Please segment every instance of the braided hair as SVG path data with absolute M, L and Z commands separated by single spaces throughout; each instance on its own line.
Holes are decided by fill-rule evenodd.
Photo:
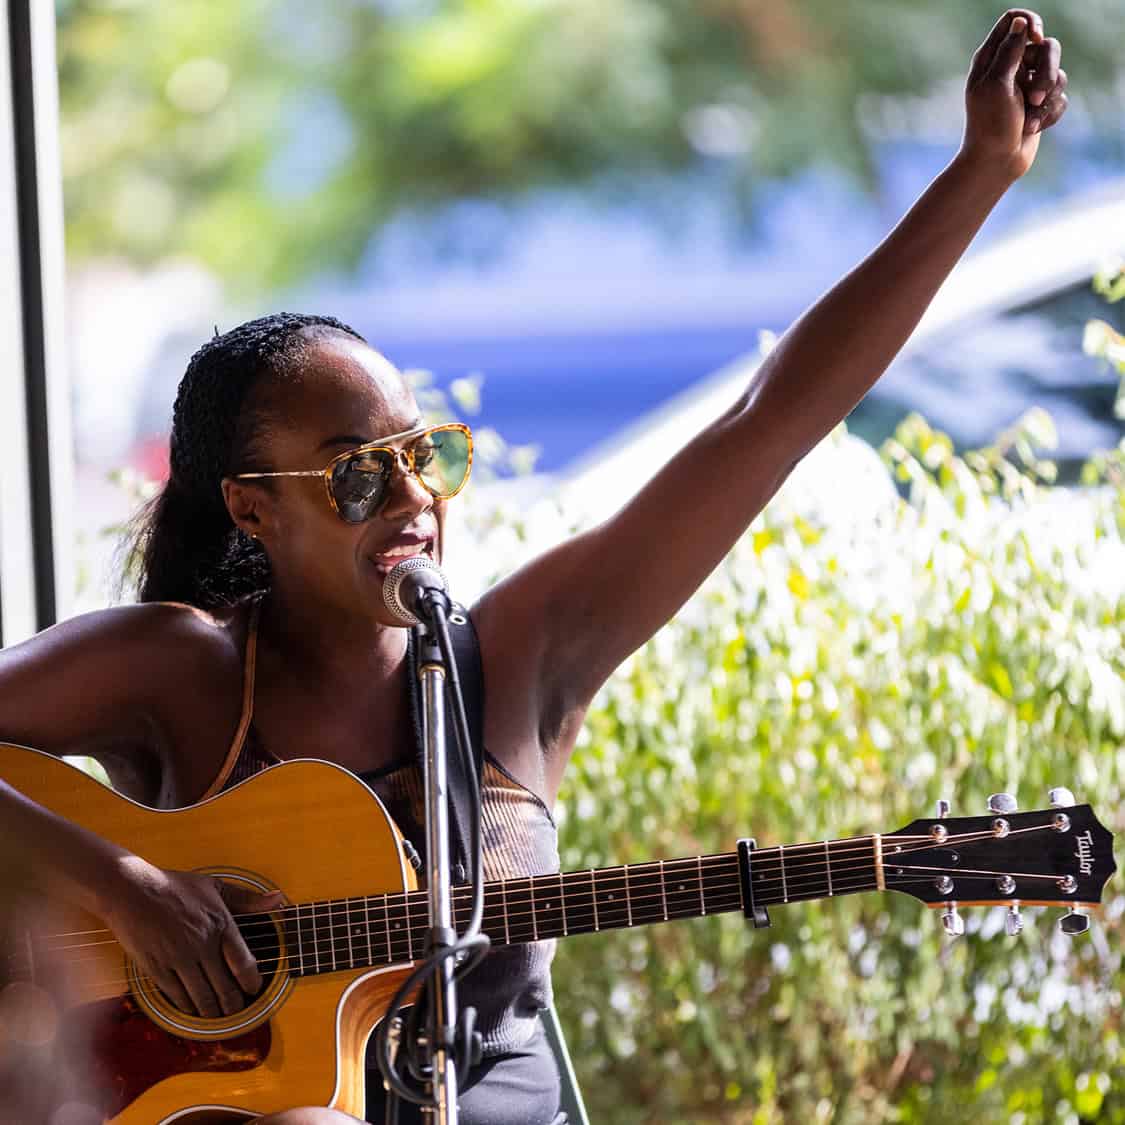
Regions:
M 294 361 L 311 342 L 329 334 L 344 334 L 366 343 L 358 332 L 333 317 L 279 313 L 249 321 L 204 343 L 191 358 L 176 394 L 170 443 L 170 474 L 165 487 L 140 513 L 132 531 L 129 556 L 137 570 L 139 601 L 181 601 L 207 610 L 229 605 L 269 588 L 269 562 L 261 545 L 234 526 L 221 492 L 221 479 L 236 472 L 269 470 L 261 461 L 260 446 L 265 424 L 264 396 L 257 392 L 265 378 L 279 380 L 294 372 Z

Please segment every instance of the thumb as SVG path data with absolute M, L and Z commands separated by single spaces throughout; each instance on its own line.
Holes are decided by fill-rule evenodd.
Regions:
M 1026 19 L 1022 16 L 1016 16 L 1012 21 L 1008 34 L 998 47 L 989 71 L 989 77 L 1003 82 L 1010 87 L 1014 85 L 1015 77 L 1023 58 L 1025 48 L 1028 41 L 1028 27 Z
M 280 890 L 268 892 L 257 892 L 238 885 L 220 881 L 219 886 L 220 894 L 231 913 L 255 913 L 274 909 L 281 904 L 284 896 Z

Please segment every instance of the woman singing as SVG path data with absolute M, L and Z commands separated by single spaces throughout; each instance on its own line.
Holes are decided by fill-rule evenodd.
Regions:
M 280 314 L 249 322 L 204 343 L 187 366 L 174 408 L 169 481 L 144 518 L 140 604 L 110 608 L 66 621 L 0 654 L 0 740 L 100 761 L 121 793 L 163 810 L 192 805 L 288 758 L 321 758 L 357 773 L 375 790 L 406 835 L 420 841 L 420 785 L 407 668 L 408 630 L 383 606 L 383 578 L 402 557 L 442 558 L 446 515 L 469 472 L 469 438 L 463 429 L 429 427 L 400 373 L 354 331 L 332 318 Z M 973 57 L 967 80 L 965 133 L 958 152 L 885 241 L 792 325 L 727 412 L 698 434 L 614 517 L 526 564 L 471 606 L 483 674 L 483 816 L 486 878 L 518 877 L 558 870 L 553 804 L 588 704 L 615 667 L 675 614 L 772 497 L 798 461 L 847 415 L 888 366 L 997 201 L 1033 165 L 1042 133 L 1059 121 L 1068 103 L 1059 47 L 1032 10 L 1006 11 Z M 262 981 L 214 878 L 161 868 L 50 812 L 0 780 L 0 861 L 103 919 L 121 944 L 179 1009 L 207 1016 L 238 1010 Z M 460 1002 L 476 1006 L 484 1039 L 484 1062 L 461 1083 L 461 1120 L 468 1125 L 546 1125 L 559 1117 L 559 1079 L 536 1013 L 550 999 L 550 942 L 497 950 L 460 987 Z M 261 1118 L 262 1125 L 322 1125 L 356 1120 L 334 1109 L 303 1107 Z M 369 1068 L 367 1121 L 382 1121 L 382 1083 Z

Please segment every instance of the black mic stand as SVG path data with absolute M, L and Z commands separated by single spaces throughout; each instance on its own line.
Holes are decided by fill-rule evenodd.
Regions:
M 438 638 L 438 617 L 444 623 L 450 603 L 443 591 L 427 590 L 418 599 L 417 612 L 424 629 L 418 664 L 423 704 L 424 784 L 427 843 L 427 878 L 429 921 L 426 956 L 455 944 L 456 936 L 452 913 L 452 888 L 449 852 L 449 797 L 446 744 L 446 668 Z M 432 1065 L 431 1078 L 435 1107 L 426 1111 L 438 1125 L 456 1125 L 458 1120 L 457 1035 L 457 1010 L 453 955 L 442 958 L 425 991 L 429 999 L 426 1033 Z

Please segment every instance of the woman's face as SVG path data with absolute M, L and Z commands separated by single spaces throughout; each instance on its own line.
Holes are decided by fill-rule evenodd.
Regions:
M 276 584 L 288 592 L 298 591 L 346 611 L 372 617 L 385 624 L 400 624 L 384 609 L 382 586 L 388 571 L 404 557 L 421 554 L 440 561 L 446 502 L 434 498 L 413 475 L 395 468 L 383 505 L 371 519 L 358 525 L 345 522 L 334 511 L 327 496 L 323 477 L 273 478 L 273 488 L 255 490 L 263 521 L 258 536 L 269 556 Z M 423 421 L 413 395 L 399 372 L 388 361 L 366 345 L 341 335 L 311 342 L 294 376 L 269 386 L 263 452 L 275 471 L 321 469 L 340 452 L 414 428 Z

